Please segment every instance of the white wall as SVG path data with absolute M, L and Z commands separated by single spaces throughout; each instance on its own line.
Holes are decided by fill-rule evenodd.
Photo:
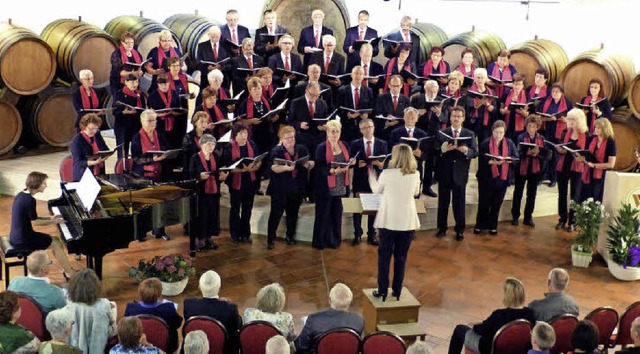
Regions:
M 443 29 L 449 37 L 470 30 L 472 26 L 493 32 L 502 38 L 508 48 L 521 42 L 531 39 L 537 34 L 540 38 L 552 40 L 563 46 L 570 60 L 583 51 L 598 47 L 604 41 L 606 49 L 627 54 L 636 62 L 636 68 L 640 71 L 640 46 L 636 39 L 640 0 L 561 0 L 556 4 L 546 4 L 532 3 L 530 7 L 529 20 L 525 20 L 527 7 L 516 0 L 512 3 L 496 1 L 469 0 L 463 1 L 428 0 L 402 0 L 402 11 L 398 10 L 398 0 L 385 1 L 379 0 L 343 0 L 348 9 L 352 24 L 356 23 L 358 10 L 366 9 L 371 13 L 370 24 L 381 34 L 385 34 L 398 27 L 400 18 L 407 13 L 421 22 L 432 23 Z M 108 1 L 97 0 L 27 1 L 3 1 L 0 22 L 12 17 L 15 24 L 28 28 L 39 34 L 48 23 L 58 19 L 82 17 L 84 21 L 103 27 L 110 20 L 121 15 L 138 15 L 140 10 L 144 8 L 144 16 L 161 22 L 175 13 L 191 13 L 197 9 L 201 15 L 224 23 L 226 9 L 233 7 L 240 11 L 241 24 L 255 30 L 259 22 L 264 2 L 260 0 L 237 0 L 231 1 L 211 0 L 149 1 L 114 0 Z M 98 5 L 99 11 L 91 10 Z M 286 18 L 279 19 L 286 24 Z

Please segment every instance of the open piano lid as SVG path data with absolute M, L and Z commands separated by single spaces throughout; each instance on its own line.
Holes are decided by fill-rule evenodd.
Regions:
M 101 189 L 100 185 L 93 174 L 89 168 L 86 168 L 79 182 L 69 182 L 64 185 L 64 188 L 69 191 L 74 190 L 79 198 L 85 211 L 88 215 L 94 204 Z

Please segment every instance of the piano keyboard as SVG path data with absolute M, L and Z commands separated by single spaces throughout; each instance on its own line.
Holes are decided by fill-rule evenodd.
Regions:
M 69 227 L 66 222 L 58 224 L 62 234 L 67 241 L 75 239 L 74 235 L 72 233 L 69 229 Z M 55 207 L 51 207 L 51 212 L 52 210 L 53 215 L 59 215 L 64 217 L 64 215 L 63 215 L 58 207 L 54 206 Z

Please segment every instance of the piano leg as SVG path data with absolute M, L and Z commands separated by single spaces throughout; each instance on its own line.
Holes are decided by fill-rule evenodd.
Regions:
M 102 279 L 102 269 L 103 257 L 101 256 L 94 256 L 94 268 L 93 268 L 97 275 L 99 279 Z
M 87 268 L 93 269 L 94 268 L 93 261 L 93 257 L 89 255 L 86 255 L 86 264 Z

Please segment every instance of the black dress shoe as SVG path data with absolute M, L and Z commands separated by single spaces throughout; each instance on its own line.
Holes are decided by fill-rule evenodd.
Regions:
M 191 250 L 190 253 L 190 257 L 196 257 L 196 250 Z
M 474 228 L 473 233 L 475 234 L 479 234 L 481 233 L 481 229 L 477 228 Z
M 512 225 L 514 226 L 518 226 L 519 224 L 519 220 L 516 218 L 514 218 L 511 222 Z
M 576 227 L 572 224 L 569 224 L 566 228 L 567 231 L 570 232 L 574 232 L 575 228 Z
M 295 239 L 291 238 L 286 238 L 286 244 L 289 245 L 293 245 L 297 244 L 297 241 Z
M 385 302 L 387 297 L 387 293 L 385 292 L 380 292 L 376 290 L 375 289 L 372 293 L 373 297 L 377 298 L 381 298 L 382 301 Z
M 555 182 L 551 182 L 549 185 L 550 188 L 552 188 L 556 186 L 558 184 Z
M 236 244 L 240 244 L 242 242 L 238 239 L 234 238 L 232 238 L 232 243 L 238 245 Z
M 267 247 L 269 250 L 274 249 L 275 246 L 273 242 L 268 242 L 267 245 Z
M 379 244 L 379 243 L 375 236 L 371 236 L 367 238 L 367 244 L 375 246 L 378 246 Z
M 395 297 L 398 302 L 400 299 L 400 297 L 401 293 L 399 292 L 396 293 L 395 291 L 392 291 L 392 297 Z
M 489 233 L 490 235 L 494 236 L 498 234 L 498 231 L 496 230 L 490 230 Z
M 565 223 L 563 222 L 558 222 L 555 227 L 556 230 L 558 230 L 565 227 Z
M 361 238 L 359 237 L 354 237 L 354 239 L 352 241 L 352 246 L 356 246 L 360 244 L 361 242 Z
M 165 233 L 161 233 L 163 234 L 157 234 L 153 236 L 157 239 L 158 239 L 162 238 L 163 240 L 168 241 L 171 239 L 169 235 Z
M 436 198 L 437 196 L 438 195 L 434 192 L 432 188 L 428 188 L 428 189 L 423 190 L 423 194 L 424 194 L 430 197 Z
M 253 242 L 251 238 L 246 238 L 242 240 L 243 243 L 252 244 Z
M 439 229 L 436 234 L 435 236 L 438 238 L 442 238 L 446 236 L 446 229 Z
M 525 220 L 524 219 L 523 224 L 531 227 L 535 227 L 535 222 L 534 224 L 533 220 Z
M 464 240 L 464 236 L 463 232 L 456 232 L 455 240 L 460 241 Z
M 219 245 L 218 245 L 214 242 L 207 242 L 204 248 L 206 249 L 215 250 L 219 249 Z

